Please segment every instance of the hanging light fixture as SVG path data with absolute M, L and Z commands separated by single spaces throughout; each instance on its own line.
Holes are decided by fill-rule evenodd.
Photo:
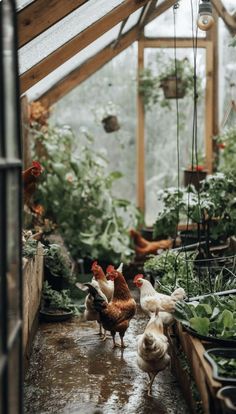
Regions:
M 210 29 L 214 24 L 214 19 L 212 15 L 212 6 L 210 0 L 202 0 L 202 1 L 199 5 L 199 10 L 197 24 L 200 30 L 206 31 Z

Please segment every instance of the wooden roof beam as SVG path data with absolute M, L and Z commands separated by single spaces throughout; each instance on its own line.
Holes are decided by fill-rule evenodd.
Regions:
M 148 23 L 165 12 L 166 11 L 176 3 L 176 0 L 167 0 L 165 1 L 156 7 L 153 11 L 148 17 L 147 21 L 144 23 L 146 24 Z
M 20 81 L 21 92 L 22 94 L 46 76 L 79 52 L 106 32 L 119 23 L 135 11 L 146 4 L 148 0 L 124 0 L 123 2 L 101 18 L 67 42 L 20 76 Z
M 211 2 L 215 9 L 220 18 L 221 17 L 225 24 L 228 28 L 231 33 L 234 34 L 236 33 L 236 16 L 230 14 L 226 9 L 223 4 L 221 0 L 211 0 Z
M 22 47 L 56 23 L 62 19 L 82 5 L 89 0 L 72 0 L 68 1 L 62 0 L 36 0 L 31 3 L 26 7 L 21 10 L 17 13 L 18 29 L 18 47 Z
M 151 15 L 155 9 L 157 1 L 158 0 L 151 0 L 145 7 L 143 12 L 140 18 L 140 20 L 138 24 L 140 32 L 141 31 L 142 31 L 145 25 L 148 20 L 149 16 L 151 16 Z
M 62 79 L 48 91 L 38 98 L 42 103 L 45 107 L 49 107 L 60 99 L 81 83 L 90 77 L 94 73 L 102 67 L 112 59 L 132 44 L 138 37 L 138 29 L 136 26 L 120 38 L 119 44 L 115 49 L 113 46 L 113 42 L 111 43 L 102 50 L 82 64 Z

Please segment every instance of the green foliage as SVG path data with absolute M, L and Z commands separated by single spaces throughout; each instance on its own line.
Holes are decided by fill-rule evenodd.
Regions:
M 23 244 L 22 249 L 22 253 L 23 257 L 32 258 L 36 255 L 38 243 L 36 240 L 32 239 L 27 239 Z
M 189 326 L 199 334 L 213 336 L 224 339 L 236 339 L 236 296 L 220 297 L 210 295 L 210 296 L 203 298 L 198 302 L 188 303 L 182 301 L 176 303 L 176 310 L 174 315 L 176 319 L 181 321 L 184 325 Z
M 218 370 L 218 374 L 223 377 L 228 378 L 236 378 L 236 358 L 228 358 L 227 355 L 224 357 L 213 354 L 210 353 L 210 356 L 214 361 L 217 365 Z
M 62 249 L 60 245 L 56 244 L 48 244 L 50 245 L 46 248 L 45 249 L 45 259 L 44 261 L 45 267 L 49 269 L 51 275 L 55 277 L 62 277 L 68 281 L 69 283 L 73 283 L 75 282 L 75 278 L 72 274 L 71 266 L 70 265 L 62 253 Z
M 162 255 L 151 256 L 144 264 L 144 269 L 145 273 L 150 274 L 157 278 L 159 282 L 158 291 L 169 294 L 172 293 L 175 288 L 182 287 L 190 297 L 201 295 L 213 292 L 218 292 L 232 289 L 236 289 L 236 277 L 223 268 L 218 270 L 214 269 L 213 273 L 210 268 L 197 268 L 195 262 L 196 252 L 185 252 L 179 253 L 172 251 L 162 252 Z M 204 313 L 200 316 L 206 316 Z M 206 311 L 206 306 L 203 307 Z
M 210 237 L 215 240 L 222 236 L 226 237 L 235 234 L 236 222 L 236 178 L 222 173 L 217 173 L 207 177 L 202 183 L 199 193 L 191 186 L 179 190 L 176 188 L 169 188 L 158 193 L 158 197 L 163 205 L 163 209 L 158 214 L 154 227 L 154 236 L 172 236 L 176 234 L 176 229 L 179 222 L 179 217 L 182 216 L 190 219 L 193 223 L 203 224 L 208 222 L 210 226 Z
M 148 67 L 142 70 L 139 75 L 139 92 L 143 98 L 144 105 L 146 110 L 150 110 L 158 101 L 162 107 L 168 107 L 170 110 L 170 105 L 169 100 L 164 98 L 160 93 L 160 89 L 163 81 L 170 77 L 177 77 L 177 82 L 181 81 L 185 90 L 186 95 L 194 93 L 194 70 L 187 57 L 181 60 L 177 59 L 176 63 L 174 58 L 168 58 L 162 53 L 157 53 L 157 66 L 162 68 L 158 75 L 154 75 L 152 69 Z M 200 92 L 201 86 L 201 82 L 199 78 L 197 78 L 197 91 Z
M 53 290 L 46 280 L 43 286 L 43 289 L 42 296 L 44 303 L 45 307 L 49 307 L 55 309 L 68 309 L 73 311 L 74 315 L 79 315 L 80 313 L 79 309 L 73 302 L 69 296 L 68 291 L 69 290 L 63 290 L 59 292 L 55 290 Z
M 89 256 L 93 258 L 106 259 L 116 263 L 122 261 L 126 262 L 131 258 L 133 251 L 130 247 L 130 241 L 128 229 L 136 226 L 139 216 L 137 209 L 126 200 L 115 198 L 112 194 L 112 184 L 123 175 L 115 170 L 109 174 L 105 174 L 104 170 L 107 162 L 104 157 L 93 150 L 93 139 L 87 135 L 89 144 L 81 148 L 79 153 L 75 155 L 74 148 L 76 138 L 68 127 L 61 128 L 51 127 L 44 132 L 34 130 L 35 142 L 35 151 L 46 172 L 38 189 L 38 200 L 45 208 L 45 215 L 55 221 L 70 252 L 74 258 Z
M 232 174 L 232 176 L 236 176 L 236 127 L 232 127 L 227 129 L 221 134 L 216 137 L 215 138 L 220 153 L 219 156 L 219 164 L 218 169 L 223 172 L 227 174 Z

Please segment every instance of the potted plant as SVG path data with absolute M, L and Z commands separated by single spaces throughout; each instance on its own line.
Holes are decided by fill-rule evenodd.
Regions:
M 164 93 L 165 99 L 176 99 L 176 98 L 180 99 L 184 97 L 187 93 L 191 92 L 193 93 L 194 86 L 193 69 L 188 59 L 189 58 L 185 58 L 181 60 L 170 59 L 162 69 L 161 73 L 159 75 L 159 81 Z
M 95 110 L 95 115 L 97 120 L 99 120 L 102 124 L 104 128 L 104 129 L 107 133 L 111 133 L 119 130 L 120 128 L 120 122 L 119 124 L 117 113 L 118 115 L 118 107 L 111 101 L 109 101 L 105 106 Z
M 79 309 L 72 301 L 69 295 L 67 290 L 58 291 L 53 289 L 52 288 L 47 281 L 45 281 L 43 287 L 41 307 L 40 313 L 41 317 L 44 321 L 51 322 L 58 322 L 63 321 L 69 319 L 74 315 L 80 315 Z
M 224 346 L 230 346 L 235 347 L 236 343 L 236 335 L 235 331 L 236 317 L 235 309 L 236 303 L 236 295 L 225 296 L 209 295 L 202 298 L 198 301 L 188 303 L 186 302 L 177 302 L 174 315 L 176 319 L 180 321 L 189 333 L 202 339 L 211 342 L 221 344 Z
M 236 175 L 236 127 L 232 127 L 224 130 L 222 133 L 215 137 L 215 145 L 219 153 L 218 156 L 218 170 L 227 174 L 234 176 Z
M 168 58 L 164 55 L 159 53 L 157 56 L 157 66 L 162 69 L 155 75 L 151 67 L 148 67 L 141 71 L 139 75 L 139 92 L 143 99 L 145 109 L 150 109 L 155 103 L 159 102 L 161 106 L 170 108 L 169 99 L 182 98 L 186 95 L 194 93 L 194 70 L 187 57 L 181 60 L 177 59 Z M 200 81 L 197 77 L 197 88 L 198 94 L 200 89 Z M 160 93 L 160 88 L 163 88 L 164 98 Z
M 204 356 L 211 366 L 213 371 L 212 375 L 214 379 L 222 383 L 228 384 L 232 384 L 236 385 L 236 349 L 224 348 L 210 348 L 204 352 Z

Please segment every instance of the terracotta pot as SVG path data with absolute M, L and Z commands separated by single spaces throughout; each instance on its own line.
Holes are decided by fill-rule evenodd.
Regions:
M 117 116 L 112 115 L 108 115 L 110 116 L 105 117 L 102 121 L 103 126 L 106 132 L 109 133 L 116 131 L 120 129 L 120 125 L 118 121 Z
M 166 99 L 176 99 L 176 98 L 180 99 L 184 97 L 186 92 L 186 84 L 179 78 L 177 78 L 177 82 L 176 83 L 176 79 L 173 75 L 173 77 L 168 77 L 162 80 L 160 85 L 162 88 Z

